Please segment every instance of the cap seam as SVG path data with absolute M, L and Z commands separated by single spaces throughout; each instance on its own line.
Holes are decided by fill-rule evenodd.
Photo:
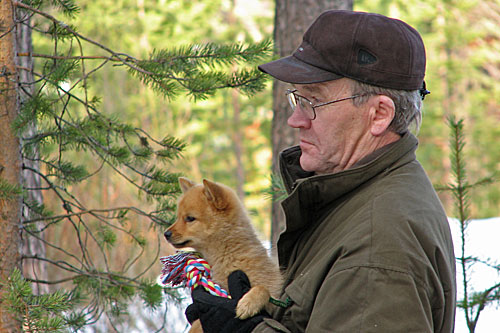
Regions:
M 398 73 L 398 72 L 391 71 L 387 71 L 379 69 L 368 69 L 371 71 L 382 73 L 388 73 L 398 75 Z M 400 75 L 404 75 L 406 77 L 417 78 L 421 76 L 421 74 L 413 74 L 415 75 L 409 74 L 399 74 Z M 364 68 L 366 68 L 365 66 Z
M 383 85 L 377 84 L 370 81 L 365 80 L 351 76 L 345 75 L 345 77 L 353 80 L 369 84 L 371 85 L 389 89 L 399 90 L 414 91 L 418 90 L 420 88 L 407 88 L 401 87 L 401 85 L 394 85 L 384 84 L 383 82 Z M 407 83 L 405 80 L 402 85 L 405 83 Z M 396 82 L 392 81 L 392 82 L 397 83 L 399 82 Z

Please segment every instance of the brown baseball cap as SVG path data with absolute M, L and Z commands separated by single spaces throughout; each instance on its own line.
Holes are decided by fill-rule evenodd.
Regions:
M 417 90 L 422 88 L 426 64 L 425 48 L 421 37 L 415 29 L 402 21 L 377 14 L 370 13 L 336 10 L 331 10 L 323 13 L 313 22 L 304 35 L 302 43 L 292 55 L 259 66 L 260 70 L 271 75 L 279 80 L 295 84 L 304 84 L 317 83 L 346 77 L 369 84 L 387 88 L 405 90 Z

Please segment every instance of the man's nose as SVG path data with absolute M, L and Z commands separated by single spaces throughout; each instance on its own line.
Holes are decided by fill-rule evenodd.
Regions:
M 311 121 L 306 115 L 300 107 L 301 106 L 297 106 L 287 121 L 288 126 L 289 126 L 293 128 L 309 128 L 311 124 Z

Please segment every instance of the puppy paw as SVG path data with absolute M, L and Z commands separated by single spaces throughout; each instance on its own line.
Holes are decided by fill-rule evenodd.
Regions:
M 255 286 L 250 289 L 239 301 L 236 308 L 236 317 L 243 320 L 253 316 L 257 314 L 266 306 L 269 301 L 270 295 L 269 291 L 263 286 Z
M 202 328 L 200 320 L 195 320 L 197 321 L 194 321 L 189 331 L 189 333 L 203 333 L 203 328 Z

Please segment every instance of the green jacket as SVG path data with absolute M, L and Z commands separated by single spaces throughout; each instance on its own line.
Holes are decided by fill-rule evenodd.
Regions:
M 286 217 L 286 228 L 278 240 L 278 256 L 285 275 L 284 292 L 280 300 L 290 300 L 291 304 L 274 312 L 273 319 L 266 319 L 253 332 L 386 332 L 453 332 L 456 298 L 455 260 L 451 235 L 446 215 L 427 175 L 416 159 L 415 152 L 419 141 L 409 132 L 398 141 L 375 152 L 352 168 L 335 174 L 313 176 L 303 171 L 299 166 L 300 148 L 294 147 L 284 151 L 280 160 L 282 174 L 289 196 L 282 204 Z

